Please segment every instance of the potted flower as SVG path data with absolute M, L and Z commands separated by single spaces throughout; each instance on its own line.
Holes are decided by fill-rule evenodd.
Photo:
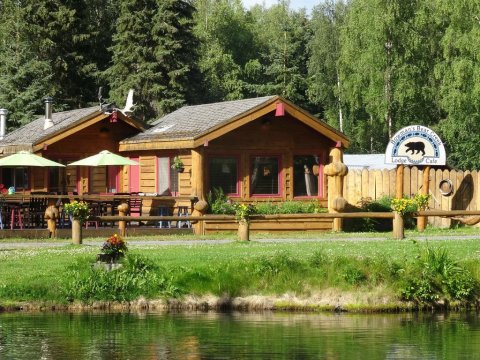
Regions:
M 67 203 L 62 208 L 72 221 L 72 237 L 73 243 L 78 244 L 82 244 L 82 226 L 85 221 L 90 215 L 90 210 L 87 202 L 82 201 L 78 201 L 74 200 L 73 202 Z
M 184 165 L 183 161 L 178 157 L 180 156 L 175 156 L 171 165 L 171 168 L 177 171 L 177 172 L 182 173 L 184 170 Z
M 235 213 L 235 217 L 239 224 L 238 234 L 239 240 L 244 241 L 249 241 L 249 224 L 251 215 L 256 214 L 256 209 L 254 205 L 250 204 L 245 204 L 234 204 Z
M 97 255 L 97 260 L 103 262 L 109 263 L 113 263 L 117 261 L 122 257 L 123 257 L 128 249 L 125 241 L 121 237 L 116 234 L 111 235 L 103 244 L 101 249 L 101 253 Z

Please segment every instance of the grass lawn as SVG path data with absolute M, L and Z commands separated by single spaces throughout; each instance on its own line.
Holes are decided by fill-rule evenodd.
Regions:
M 369 239 L 373 238 L 386 239 L 392 239 L 392 232 L 299 232 L 254 233 L 250 234 L 250 239 L 254 241 L 260 239 L 313 239 L 326 240 L 357 239 Z M 236 232 L 229 232 L 199 236 L 192 234 L 185 233 L 179 234 L 162 234 L 160 230 L 157 235 L 127 237 L 126 241 L 134 243 L 136 241 L 164 241 L 183 240 L 187 241 L 204 240 L 236 240 L 237 236 Z M 443 229 L 428 227 L 424 232 L 419 232 L 415 230 L 405 230 L 406 239 L 416 237 L 432 237 L 436 238 L 444 236 L 446 238 L 454 236 L 480 236 L 480 228 L 472 227 L 463 227 Z M 68 243 L 69 239 L 61 239 L 39 238 L 34 239 L 14 238 L 0 238 L 0 243 L 56 243 Z M 85 238 L 84 243 L 103 241 L 105 238 Z M 118 230 L 112 229 L 112 233 Z
M 121 270 L 108 272 L 92 269 L 101 239 L 85 239 L 85 244 L 80 246 L 68 245 L 57 247 L 0 250 L 0 303 L 14 303 L 24 301 L 50 301 L 65 303 L 76 300 L 86 302 L 98 300 L 113 301 L 133 300 L 141 296 L 148 298 L 181 298 L 186 295 L 245 296 L 253 295 L 276 296 L 287 293 L 308 297 L 332 288 L 337 292 L 371 293 L 374 297 L 379 288 L 391 298 L 429 304 L 444 299 L 472 304 L 477 297 L 480 280 L 480 241 L 476 239 L 447 239 L 451 236 L 464 235 L 475 236 L 479 229 L 463 228 L 454 231 L 430 229 L 423 233 L 407 232 L 405 240 L 392 240 L 384 233 L 295 233 L 269 235 L 275 239 L 290 238 L 293 242 L 260 242 L 266 235 L 255 235 L 249 243 L 201 244 L 193 242 L 182 245 L 157 246 L 140 244 L 139 240 L 189 240 L 202 239 L 192 235 L 127 238 L 130 249 Z M 236 234 L 222 234 L 208 239 L 234 239 Z M 432 237 L 431 241 L 407 239 L 413 236 Z M 47 240 L 53 243 L 66 241 Z M 36 243 L 42 240 L 27 240 Z

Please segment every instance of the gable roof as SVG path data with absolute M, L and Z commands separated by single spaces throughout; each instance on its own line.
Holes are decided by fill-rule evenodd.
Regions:
M 111 115 L 110 113 L 100 110 L 98 106 L 54 113 L 52 115 L 52 120 L 54 125 L 49 128 L 44 130 L 45 116 L 41 116 L 27 124 L 6 134 L 0 142 L 0 153 L 7 154 L 22 150 L 35 151 L 35 145 L 40 144 L 82 124 L 90 120 L 97 122 Z M 142 131 L 145 127 L 142 123 L 125 116 L 118 112 L 118 117 Z
M 140 134 L 138 134 L 126 140 L 127 142 L 148 139 L 171 139 L 194 138 L 202 134 L 210 129 L 254 108 L 276 97 L 268 96 L 241 100 L 229 101 L 191 106 L 185 106 L 163 117 L 152 123 L 153 127 Z
M 317 131 L 321 128 L 326 130 L 326 135 L 336 141 L 341 141 L 344 145 L 348 146 L 349 141 L 344 135 L 315 117 L 284 99 L 278 96 L 266 96 L 254 98 L 183 107 L 161 118 L 153 123 L 153 127 L 143 132 L 120 142 L 120 151 L 137 150 L 143 148 L 138 144 L 157 142 L 157 147 L 151 145 L 147 148 L 184 148 L 200 146 L 205 141 L 211 140 L 246 123 L 254 120 L 274 110 L 277 103 L 281 102 L 289 106 L 285 109 L 297 118 L 301 114 L 310 121 L 309 125 L 317 125 Z M 220 131 L 223 127 L 225 131 Z

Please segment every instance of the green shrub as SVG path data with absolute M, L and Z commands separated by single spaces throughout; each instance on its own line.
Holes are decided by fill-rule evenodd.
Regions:
M 273 203 L 268 201 L 264 202 L 257 202 L 253 205 L 256 209 L 255 213 L 264 215 L 287 214 L 319 213 L 324 212 L 328 212 L 326 208 L 322 207 L 320 202 L 315 200 L 310 201 L 291 201 L 277 202 Z M 233 202 L 226 196 L 221 188 L 214 188 L 207 196 L 207 200 L 209 204 L 209 210 L 212 214 L 235 215 L 236 211 L 235 203 Z
M 359 285 L 363 283 L 367 280 L 367 276 L 359 269 L 358 268 L 351 265 L 345 268 L 343 273 L 343 277 L 346 282 L 351 285 Z
M 357 218 L 344 220 L 344 230 L 348 232 L 364 232 L 387 231 L 392 231 L 392 219 Z M 369 199 L 362 198 L 359 205 L 355 210 L 359 212 L 392 212 L 391 205 L 392 197 L 385 196 L 377 200 L 373 201 Z
M 301 201 L 285 201 L 283 202 L 259 202 L 255 204 L 257 210 L 257 214 L 267 215 L 282 214 L 296 214 L 319 213 L 325 212 L 328 210 L 321 206 L 320 202 L 316 201 L 309 201 L 305 202 Z
M 128 254 L 122 267 L 116 270 L 108 271 L 102 268 L 96 268 L 81 262 L 73 265 L 69 268 L 64 292 L 67 300 L 72 300 L 76 299 L 88 302 L 96 300 L 123 301 L 131 301 L 141 296 L 152 297 L 158 295 L 168 297 L 174 297 L 179 295 L 180 291 L 172 282 L 172 278 L 167 275 L 165 270 L 158 267 L 149 260 L 143 257 Z
M 445 249 L 434 249 L 427 246 L 425 250 L 417 258 L 409 272 L 405 274 L 403 287 L 401 289 L 401 295 L 403 299 L 420 303 L 432 303 L 437 301 L 442 298 L 448 300 L 465 301 L 473 299 L 478 293 L 478 284 L 469 271 L 459 266 L 456 262 L 452 260 L 448 253 Z
M 213 214 L 235 215 L 235 209 L 234 205 L 224 193 L 222 188 L 213 188 L 213 190 L 209 192 L 207 196 L 207 200 L 209 204 L 209 212 Z

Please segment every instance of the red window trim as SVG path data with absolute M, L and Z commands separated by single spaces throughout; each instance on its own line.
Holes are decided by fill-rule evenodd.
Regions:
M 325 152 L 318 153 L 318 150 L 314 151 L 303 151 L 297 152 L 292 155 L 292 162 L 296 156 L 319 156 L 319 173 L 317 181 L 318 193 L 316 196 L 306 196 L 308 195 L 300 196 L 294 196 L 295 190 L 295 184 L 293 181 L 293 197 L 295 200 L 322 199 L 324 198 L 324 181 L 323 176 L 324 172 Z M 294 176 L 291 177 L 294 179 Z
M 224 194 L 229 197 L 237 198 L 241 197 L 240 188 L 241 190 L 241 184 L 240 163 L 240 155 L 236 154 L 235 155 L 225 154 L 218 155 L 216 154 L 212 154 L 207 158 L 208 170 L 208 188 L 211 189 L 210 170 L 210 163 L 212 159 L 219 158 L 231 158 L 235 159 L 236 163 L 237 176 L 236 183 L 236 193 L 230 193 Z
M 251 198 L 281 198 L 283 195 L 283 180 L 282 159 L 282 155 L 278 154 L 253 154 L 255 155 L 250 155 L 248 167 L 249 177 L 249 192 Z M 278 193 L 274 194 L 252 194 L 252 171 L 253 159 L 256 157 L 269 157 L 277 159 L 278 171 L 278 180 L 277 178 L 278 184 Z

